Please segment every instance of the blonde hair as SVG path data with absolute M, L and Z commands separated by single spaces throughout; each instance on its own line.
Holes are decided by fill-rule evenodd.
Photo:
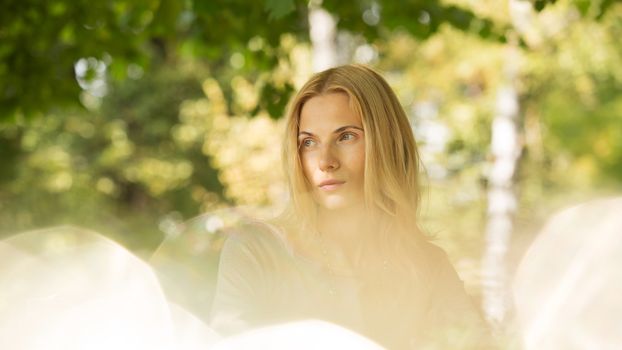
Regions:
M 361 118 L 365 136 L 365 162 L 364 195 L 367 213 L 377 221 L 380 232 L 393 235 L 399 233 L 410 242 L 425 240 L 418 224 L 417 215 L 420 197 L 419 186 L 420 161 L 414 137 L 407 117 L 395 94 L 386 81 L 375 71 L 363 65 L 346 65 L 326 70 L 316 74 L 303 86 L 289 104 L 283 151 L 283 165 L 288 182 L 291 201 L 288 216 L 299 227 L 314 228 L 316 223 L 317 209 L 310 192 L 310 187 L 304 174 L 298 148 L 298 136 L 301 110 L 306 102 L 316 96 L 333 93 L 345 93 L 349 98 L 350 106 Z M 384 237 L 390 241 L 396 237 Z

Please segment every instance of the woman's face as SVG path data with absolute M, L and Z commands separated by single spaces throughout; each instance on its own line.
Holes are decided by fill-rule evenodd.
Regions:
M 312 187 L 313 198 L 318 204 L 326 209 L 343 209 L 363 205 L 364 199 L 365 137 L 360 116 L 349 107 L 349 97 L 344 93 L 330 93 L 311 98 L 304 105 L 301 111 L 298 138 L 299 151 L 305 176 Z

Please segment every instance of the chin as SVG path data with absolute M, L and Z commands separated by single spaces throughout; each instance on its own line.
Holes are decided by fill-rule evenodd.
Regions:
M 325 209 L 332 210 L 338 210 L 347 208 L 352 206 L 352 205 L 351 201 L 347 200 L 348 199 L 341 197 L 331 196 L 327 198 L 322 198 L 321 203 L 321 204 Z

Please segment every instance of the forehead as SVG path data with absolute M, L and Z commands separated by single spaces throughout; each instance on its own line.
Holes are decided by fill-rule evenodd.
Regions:
M 332 132 L 335 129 L 345 125 L 352 125 L 362 127 L 361 117 L 351 108 L 348 94 L 336 92 L 338 93 L 330 93 L 313 97 L 304 103 L 300 116 L 300 131 L 328 131 Z

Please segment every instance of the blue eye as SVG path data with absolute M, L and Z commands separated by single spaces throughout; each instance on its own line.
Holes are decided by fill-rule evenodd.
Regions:
M 355 139 L 356 135 L 352 133 L 343 133 L 339 139 L 341 141 L 347 141 Z
M 304 148 L 308 148 L 314 145 L 315 143 L 315 141 L 309 138 L 305 139 L 300 142 L 300 147 Z

